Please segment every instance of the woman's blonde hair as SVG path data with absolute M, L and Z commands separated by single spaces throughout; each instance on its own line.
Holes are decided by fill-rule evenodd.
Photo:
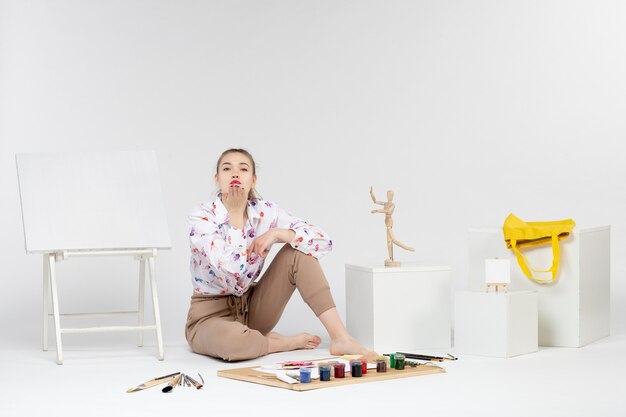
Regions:
M 219 167 L 223 158 L 227 155 L 231 153 L 240 153 L 244 155 L 250 159 L 252 166 L 252 174 L 256 177 L 256 164 L 254 159 L 250 153 L 247 150 L 239 148 L 232 148 L 228 149 L 221 154 L 217 162 L 216 169 L 216 176 L 219 171 Z M 262 199 L 254 187 L 249 192 L 248 196 L 248 200 L 258 200 Z

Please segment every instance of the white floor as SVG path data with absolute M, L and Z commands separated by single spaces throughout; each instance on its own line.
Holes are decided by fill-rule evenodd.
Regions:
M 349 415 L 381 415 L 390 416 L 399 414 L 427 416 L 621 416 L 626 416 L 626 335 L 617 335 L 601 340 L 583 348 L 541 348 L 538 353 L 507 359 L 482 358 L 465 356 L 454 362 L 445 362 L 447 373 L 434 375 L 298 392 L 220 378 L 215 375 L 218 369 L 247 366 L 289 359 L 307 359 L 328 357 L 328 350 L 300 351 L 272 355 L 251 362 L 226 363 L 191 353 L 185 345 L 166 345 L 166 359 L 157 362 L 155 346 L 129 347 L 127 341 L 106 341 L 104 347 L 94 346 L 98 339 L 65 342 L 64 365 L 56 365 L 54 345 L 45 353 L 36 345 L 8 347 L 3 341 L 0 364 L 4 378 L 0 392 L 0 416 L 37 415 L 60 416 L 151 416 L 174 415 L 178 416 L 277 415 L 317 415 L 345 413 Z M 149 379 L 177 371 L 196 375 L 199 371 L 207 383 L 202 390 L 180 387 L 170 394 L 163 394 L 158 387 L 128 395 L 125 390 Z

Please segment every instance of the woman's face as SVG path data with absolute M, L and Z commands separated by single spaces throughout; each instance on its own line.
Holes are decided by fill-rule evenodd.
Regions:
M 247 193 L 256 186 L 256 177 L 253 173 L 252 162 L 246 155 L 237 152 L 233 152 L 225 155 L 220 162 L 215 179 L 216 186 L 220 189 L 222 193 L 228 193 L 231 187 L 242 187 Z

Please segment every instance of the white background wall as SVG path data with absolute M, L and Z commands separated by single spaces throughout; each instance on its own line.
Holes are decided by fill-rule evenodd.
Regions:
M 190 294 L 186 216 L 191 208 L 214 192 L 212 177 L 217 157 L 226 147 L 246 147 L 257 158 L 260 193 L 299 216 L 322 226 L 334 239 L 335 251 L 322 261 L 340 310 L 344 314 L 344 263 L 381 263 L 386 256 L 383 217 L 371 215 L 370 184 L 382 200 L 388 188 L 396 191 L 395 229 L 398 239 L 417 248 L 415 253 L 397 252 L 397 258 L 408 263 L 452 265 L 455 290 L 467 287 L 467 228 L 501 225 L 509 211 L 529 220 L 574 218 L 580 226 L 612 224 L 612 332 L 625 331 L 626 213 L 624 142 L 626 135 L 626 4 L 620 1 L 142 1 L 0 1 L 0 251 L 2 258 L 0 304 L 2 343 L 39 343 L 41 323 L 41 257 L 25 254 L 14 156 L 16 152 L 42 151 L 155 149 L 159 159 L 164 197 L 174 248 L 158 256 L 157 265 L 165 341 L 184 344 L 183 328 Z M 89 262 L 83 259 L 60 264 L 60 295 L 64 311 L 132 308 L 136 298 L 135 267 L 129 260 L 103 259 Z M 296 294 L 279 326 L 280 332 L 322 331 L 314 316 Z

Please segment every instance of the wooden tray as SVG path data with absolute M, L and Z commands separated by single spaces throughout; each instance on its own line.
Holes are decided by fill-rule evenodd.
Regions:
M 271 374 L 255 371 L 259 366 L 221 370 L 217 372 L 217 376 L 249 382 L 297 391 L 306 391 L 315 389 L 370 382 L 426 375 L 440 373 L 446 373 L 445 369 L 436 366 L 426 365 L 420 365 L 416 367 L 407 367 L 403 370 L 388 369 L 386 373 L 377 373 L 375 369 L 368 369 L 368 372 L 361 377 L 351 377 L 349 373 L 346 373 L 346 377 L 337 379 L 333 378 L 329 381 L 312 380 L 311 383 L 301 384 L 302 383 L 289 384 L 274 378 L 262 378 L 255 375 L 269 375 Z

